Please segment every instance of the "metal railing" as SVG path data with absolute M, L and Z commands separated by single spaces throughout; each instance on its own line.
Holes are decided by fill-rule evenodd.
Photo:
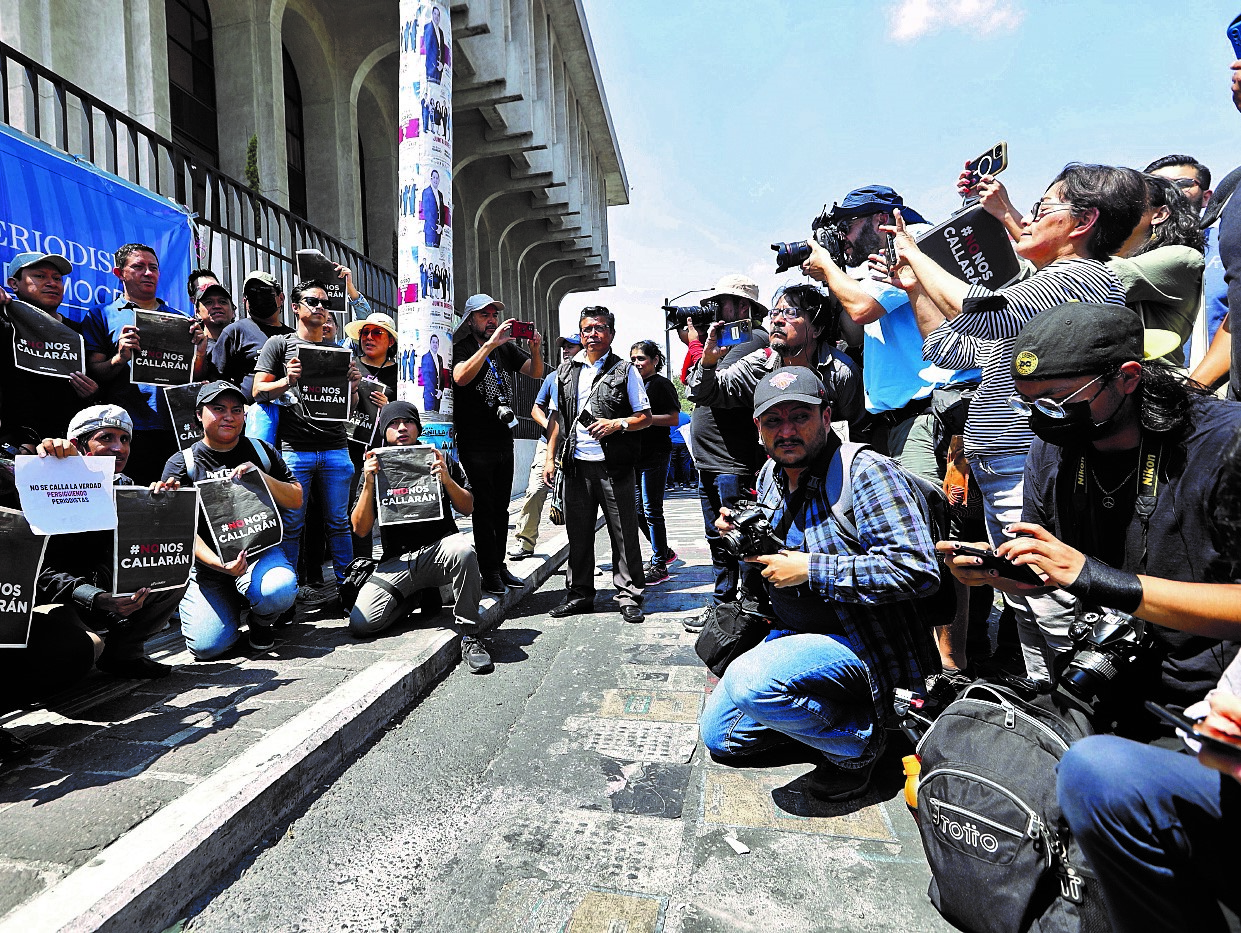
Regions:
M 393 272 L 222 172 L 200 163 L 191 153 L 7 45 L 0 42 L 0 116 L 4 123 L 67 153 L 82 156 L 96 166 L 186 206 L 195 214 L 198 227 L 198 265 L 214 269 L 229 289 L 236 292 L 248 270 L 268 270 L 289 289 L 295 280 L 294 258 L 297 250 L 315 248 L 352 270 L 356 288 L 366 296 L 373 310 L 395 314 L 395 277 Z

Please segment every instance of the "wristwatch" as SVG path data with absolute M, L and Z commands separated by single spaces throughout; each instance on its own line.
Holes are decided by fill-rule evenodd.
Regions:
M 627 419 L 618 419 L 621 426 L 621 430 L 625 432 L 629 431 L 629 423 Z

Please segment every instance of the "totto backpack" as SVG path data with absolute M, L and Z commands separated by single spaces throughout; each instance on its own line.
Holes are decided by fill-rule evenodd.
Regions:
M 933 905 L 951 923 L 968 933 L 1103 933 L 1110 930 L 1102 897 L 1059 808 L 1056 792 L 1056 765 L 1071 743 L 1091 733 L 1088 725 L 1027 702 L 997 685 L 978 683 L 967 688 L 936 720 L 917 745 L 922 765 L 917 795 L 919 832 L 933 876 L 928 893 Z

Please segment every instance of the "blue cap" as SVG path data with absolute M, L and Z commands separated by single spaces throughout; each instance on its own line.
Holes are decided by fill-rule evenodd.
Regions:
M 894 208 L 899 208 L 905 221 L 910 224 L 925 224 L 929 222 L 911 208 L 906 207 L 902 197 L 891 188 L 883 185 L 869 185 L 854 190 L 848 193 L 841 204 L 834 204 L 827 218 L 833 221 L 884 212 L 890 213 Z
M 63 275 L 72 274 L 73 266 L 65 257 L 55 254 L 50 254 L 35 252 L 24 252 L 16 255 L 9 263 L 7 269 L 7 277 L 14 278 L 21 269 L 43 262 L 49 263 Z

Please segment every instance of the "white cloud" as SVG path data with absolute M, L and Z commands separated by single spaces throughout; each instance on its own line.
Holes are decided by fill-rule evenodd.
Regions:
M 946 27 L 954 28 L 984 36 L 1015 30 L 1026 14 L 1014 0 L 900 0 L 889 12 L 889 36 L 897 41 L 909 42 Z

